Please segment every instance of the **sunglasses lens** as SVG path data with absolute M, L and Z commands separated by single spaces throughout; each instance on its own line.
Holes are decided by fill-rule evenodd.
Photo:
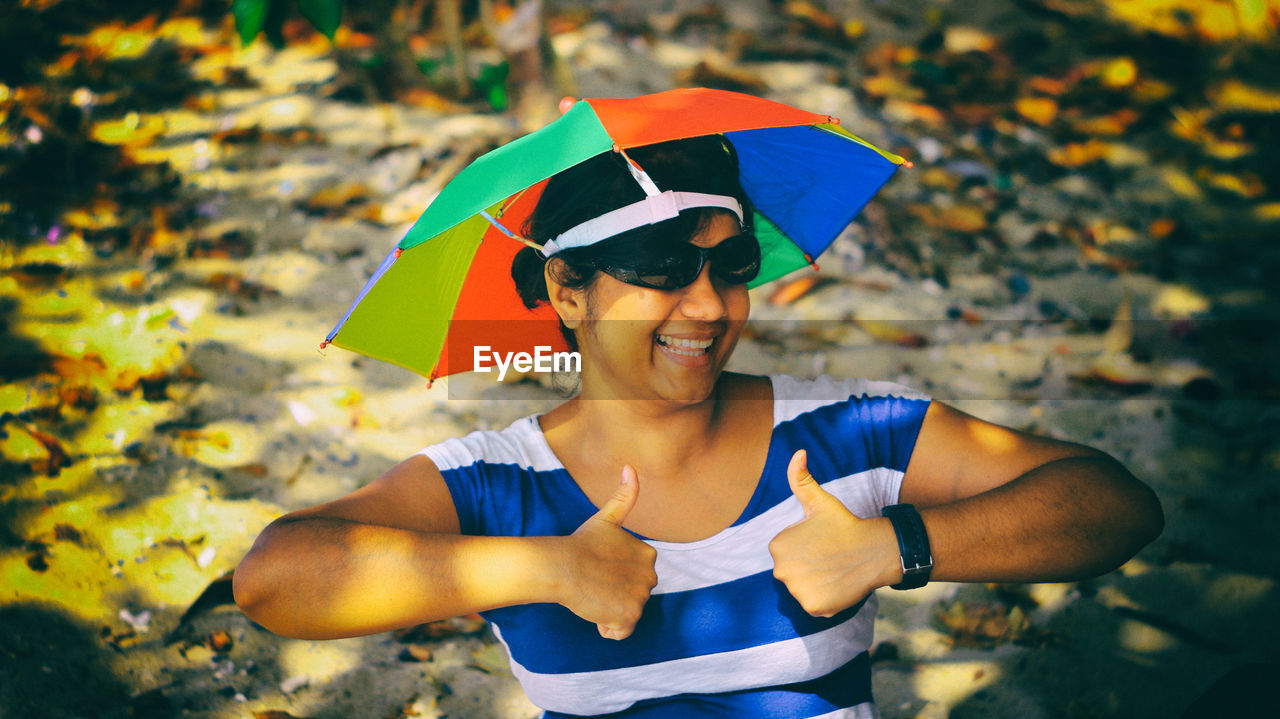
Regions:
M 723 281 L 733 284 L 746 284 L 758 275 L 761 264 L 761 254 L 758 239 L 754 235 L 745 234 L 727 238 L 711 250 L 712 271 Z
M 713 248 L 707 249 L 684 242 L 673 243 L 654 259 L 639 260 L 629 265 L 612 264 L 601 266 L 602 270 L 624 282 L 653 289 L 668 290 L 680 289 L 693 283 L 701 272 L 705 257 L 710 259 L 712 272 L 717 279 L 730 284 L 744 284 L 754 279 L 759 273 L 761 261 L 759 243 L 753 235 L 739 235 L 726 239 Z

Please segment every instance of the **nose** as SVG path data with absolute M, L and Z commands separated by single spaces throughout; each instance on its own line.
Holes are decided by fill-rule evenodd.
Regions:
M 727 307 L 720 289 L 712 279 L 710 271 L 710 263 L 705 263 L 701 272 L 694 282 L 684 288 L 680 306 L 681 313 L 689 319 L 709 322 L 723 319 L 727 312 Z

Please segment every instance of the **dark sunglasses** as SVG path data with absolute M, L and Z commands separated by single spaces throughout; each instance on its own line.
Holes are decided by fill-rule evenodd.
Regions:
M 746 284 L 757 277 L 761 267 L 761 250 L 757 238 L 750 234 L 740 234 L 725 239 L 713 247 L 700 247 L 687 242 L 673 243 L 660 257 L 597 262 L 596 268 L 625 283 L 660 290 L 676 290 L 692 284 L 700 275 L 705 264 L 710 260 L 712 277 L 730 285 Z

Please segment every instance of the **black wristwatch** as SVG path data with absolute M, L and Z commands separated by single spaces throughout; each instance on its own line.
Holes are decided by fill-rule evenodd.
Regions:
M 925 585 L 929 579 L 933 564 L 927 532 L 919 513 L 912 504 L 898 504 L 882 508 L 882 515 L 889 519 L 895 530 L 900 551 L 903 574 L 902 582 L 890 586 L 896 590 L 914 589 Z

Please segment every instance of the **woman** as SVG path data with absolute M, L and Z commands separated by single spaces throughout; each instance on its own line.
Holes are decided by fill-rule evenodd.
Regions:
M 523 250 L 511 272 L 525 304 L 551 303 L 582 360 L 580 393 L 548 413 L 428 448 L 347 497 L 281 517 L 266 528 L 235 573 L 236 600 L 248 615 L 276 633 L 303 638 L 329 638 L 371 633 L 472 612 L 483 611 L 512 654 L 513 670 L 533 701 L 552 715 L 817 717 L 874 716 L 868 658 L 877 587 L 918 587 L 926 581 L 1071 581 L 1114 569 L 1158 534 L 1164 521 L 1155 495 L 1113 460 L 1094 450 L 995 426 L 888 383 L 745 376 L 723 371 L 750 312 L 746 285 L 759 269 L 760 253 L 731 145 L 714 136 L 635 149 L 630 160 L 609 152 L 552 177 L 525 230 L 542 251 Z M 650 224 L 640 207 L 658 191 L 682 208 L 677 217 Z

